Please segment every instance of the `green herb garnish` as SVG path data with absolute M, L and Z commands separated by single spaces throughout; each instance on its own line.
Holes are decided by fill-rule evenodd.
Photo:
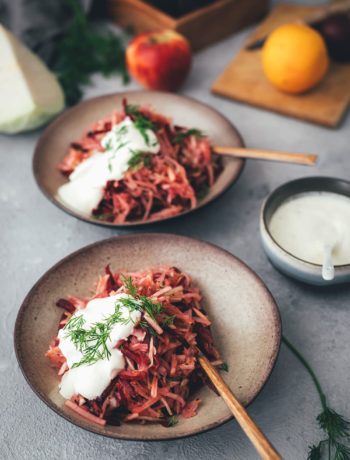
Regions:
M 98 215 L 94 215 L 93 217 L 98 220 L 102 219 L 103 220 L 107 219 L 108 218 L 113 218 L 113 214 L 109 213 L 102 213 Z
M 111 173 L 112 171 L 112 161 L 115 157 L 116 153 L 122 148 L 128 144 L 130 142 L 123 142 L 125 143 L 120 143 L 116 149 L 114 151 L 112 155 L 108 160 L 108 168 Z M 107 149 L 108 151 L 107 146 L 111 144 L 109 142 L 106 147 L 106 151 Z
M 155 303 L 151 298 L 138 294 L 138 289 L 134 286 L 132 282 L 131 277 L 126 277 L 123 275 L 121 275 L 121 279 L 127 291 L 127 293 L 140 302 L 142 307 L 154 321 L 157 321 L 157 317 L 161 314 L 164 319 L 162 324 L 167 323 L 168 325 L 172 324 L 177 315 L 170 316 L 163 312 L 163 307 L 161 303 Z M 133 302 L 133 299 L 120 299 L 121 301 L 128 301 Z M 143 325 L 145 327 L 150 326 L 145 321 Z
M 317 417 L 317 419 L 319 426 L 324 433 L 326 437 L 317 444 L 315 445 L 309 446 L 308 460 L 321 460 L 323 452 L 327 452 L 328 460 L 332 458 L 335 460 L 350 460 L 350 422 L 346 420 L 342 416 L 332 409 L 327 406 L 326 397 L 316 376 L 310 365 L 297 349 L 283 336 L 282 339 L 286 346 L 290 349 L 303 365 L 310 375 L 315 385 L 318 392 L 323 410 Z
M 84 364 L 92 365 L 101 359 L 110 358 L 111 354 L 107 346 L 107 342 L 110 336 L 113 325 L 117 323 L 126 325 L 133 321 L 131 313 L 136 310 L 141 310 L 141 305 L 135 302 L 128 304 L 128 317 L 123 317 L 122 312 L 120 307 L 120 303 L 124 304 L 123 300 L 127 301 L 129 299 L 118 299 L 115 305 L 115 310 L 113 314 L 105 318 L 103 322 L 97 322 L 89 329 L 84 329 L 82 328 L 85 322 L 82 316 L 72 317 L 65 326 L 64 329 L 67 332 L 65 337 L 69 337 L 76 347 L 83 354 L 83 360 L 73 364 L 72 368 L 76 368 Z
M 205 137 L 205 136 L 202 131 L 193 128 L 191 129 L 186 130 L 188 131 L 177 133 L 173 139 L 172 138 L 172 143 L 175 144 L 182 143 L 186 137 L 193 135 L 198 139 Z
M 100 72 L 106 76 L 115 72 L 120 73 L 125 84 L 129 79 L 125 62 L 125 47 L 123 37 L 117 36 L 110 31 L 102 33 L 97 33 L 93 32 L 77 0 L 64 0 L 67 5 L 72 11 L 74 15 L 72 23 L 60 41 L 57 48 L 57 56 L 53 64 L 53 70 L 57 72 L 59 80 L 64 90 L 67 104 L 72 105 L 76 103 L 81 99 L 82 95 L 81 85 L 90 83 L 90 75 L 95 72 Z
M 146 152 L 138 150 L 130 150 L 132 154 L 132 156 L 128 161 L 128 167 L 129 165 L 128 171 L 132 169 L 139 170 L 142 166 L 147 167 L 150 165 L 151 155 L 153 155 L 148 152 Z
M 132 115 L 134 119 L 134 125 L 139 131 L 143 137 L 147 145 L 150 146 L 150 142 L 149 137 L 146 131 L 148 130 L 157 131 L 157 125 L 150 120 L 141 113 L 136 105 L 125 105 L 125 111 L 126 115 Z
M 140 115 L 139 107 L 138 105 L 128 104 L 125 107 L 125 114 L 127 115 L 131 115 L 135 116 Z
M 174 415 L 170 417 L 169 416 L 168 422 L 168 426 L 170 427 L 174 427 L 178 422 L 175 417 Z
M 152 299 L 138 294 L 138 289 L 134 286 L 132 282 L 131 277 L 126 277 L 123 275 L 120 276 L 126 289 L 129 295 L 134 298 L 128 299 L 119 299 L 127 307 L 131 307 L 136 304 L 140 305 L 137 301 L 141 303 L 142 310 L 143 308 L 154 321 L 156 318 L 162 310 L 162 303 L 154 303 Z
M 222 371 L 228 372 L 229 370 L 228 364 L 225 362 L 224 362 L 216 368 L 220 369 L 218 370 L 224 370 Z
M 175 318 L 176 320 L 176 315 L 172 315 L 167 318 L 160 324 L 162 328 L 163 329 L 164 329 L 172 325 L 173 325 Z
M 164 319 L 163 323 L 170 325 L 174 320 L 176 316 L 170 316 L 162 312 L 162 304 L 154 302 L 151 298 L 138 294 L 138 290 L 133 284 L 131 278 L 121 275 L 121 279 L 129 296 L 125 298 L 120 298 L 116 301 L 114 313 L 103 319 L 103 321 L 95 323 L 91 328 L 87 329 L 83 328 L 85 321 L 82 315 L 74 316 L 68 321 L 64 328 L 66 333 L 65 337 L 69 337 L 77 349 L 84 355 L 82 360 L 73 364 L 72 368 L 76 368 L 84 364 L 90 365 L 95 363 L 101 359 L 110 358 L 111 354 L 107 346 L 113 326 L 117 323 L 125 325 L 133 323 L 132 312 L 137 311 L 145 311 L 152 320 L 156 321 L 160 313 Z M 149 332 L 156 337 L 157 333 L 146 321 L 141 321 L 140 326 L 144 328 L 149 328 Z M 121 309 L 121 305 L 127 309 L 127 317 Z

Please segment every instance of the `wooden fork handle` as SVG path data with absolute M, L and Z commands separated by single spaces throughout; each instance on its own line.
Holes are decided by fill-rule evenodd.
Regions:
M 200 355 L 198 358 L 200 364 L 228 406 L 238 422 L 260 455 L 265 460 L 282 460 L 282 458 L 275 449 L 248 414 L 245 409 L 240 403 L 223 380 L 218 372 L 204 355 Z
M 314 165 L 317 160 L 317 155 L 314 154 L 296 153 L 283 152 L 267 150 L 255 149 L 251 149 L 238 147 L 214 146 L 212 149 L 214 153 L 221 155 L 225 155 L 235 157 L 277 161 L 282 162 L 295 163 L 307 165 Z

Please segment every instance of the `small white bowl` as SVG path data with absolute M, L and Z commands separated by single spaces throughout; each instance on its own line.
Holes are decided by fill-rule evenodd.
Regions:
M 341 283 L 350 282 L 350 264 L 335 266 L 335 275 L 333 280 L 327 281 L 322 278 L 322 266 L 318 264 L 310 263 L 295 256 L 284 249 L 277 243 L 270 233 L 269 226 L 272 216 L 278 207 L 285 201 L 291 197 L 298 194 L 308 192 L 333 192 L 350 198 L 350 182 L 340 179 L 328 177 L 318 177 L 314 176 L 295 180 L 286 183 L 274 190 L 267 198 L 263 204 L 260 215 L 260 234 L 263 247 L 269 259 L 276 268 L 287 275 L 309 284 L 322 286 Z

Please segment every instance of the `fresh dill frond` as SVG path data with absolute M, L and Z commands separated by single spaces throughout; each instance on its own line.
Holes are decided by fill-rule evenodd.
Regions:
M 126 325 L 133 321 L 131 314 L 133 311 L 141 309 L 139 304 L 133 303 L 128 304 L 128 315 L 124 317 L 120 307 L 120 303 L 124 305 L 123 300 L 129 300 L 127 299 L 118 299 L 115 305 L 115 309 L 114 313 L 107 317 L 103 321 L 95 323 L 94 326 L 88 329 L 84 329 L 83 326 L 85 322 L 82 315 L 72 318 L 64 328 L 67 332 L 65 337 L 69 337 L 77 349 L 81 352 L 83 356 L 82 360 L 73 364 L 72 368 L 78 367 L 84 364 L 92 365 L 101 359 L 110 358 L 111 354 L 107 345 L 107 341 L 109 340 L 112 328 L 117 323 Z
M 75 328 L 81 328 L 85 322 L 83 315 L 79 315 L 75 316 L 72 316 L 65 326 L 64 327 L 65 330 L 71 330 Z
M 170 316 L 163 312 L 163 307 L 161 303 L 155 302 L 150 298 L 139 294 L 138 289 L 133 283 L 131 278 L 121 274 L 121 279 L 125 287 L 128 296 L 119 298 L 115 303 L 115 308 L 113 313 L 102 320 L 94 324 L 89 328 L 84 328 L 85 322 L 83 315 L 73 316 L 64 327 L 66 337 L 70 339 L 83 356 L 81 360 L 73 364 L 72 368 L 78 367 L 84 364 L 91 365 L 102 359 L 110 359 L 111 353 L 107 345 L 113 326 L 118 323 L 123 325 L 127 325 L 134 322 L 132 313 L 136 311 L 144 311 L 153 321 L 157 322 L 157 318 L 161 315 L 163 322 L 161 323 L 162 327 L 167 327 L 173 323 L 176 315 Z M 145 321 L 141 320 L 139 324 L 142 328 L 148 328 L 151 335 L 157 336 L 157 332 Z
M 176 134 L 172 141 L 173 144 L 178 144 L 183 142 L 185 138 L 189 137 L 189 136 L 193 135 L 198 139 L 205 137 L 204 133 L 198 129 L 192 128 L 186 131 Z
M 323 442 L 322 441 L 317 445 L 315 445 L 309 446 L 309 448 L 307 460 L 321 460 L 322 457 L 321 450 Z
M 149 137 L 147 133 L 147 130 L 157 131 L 157 126 L 152 122 L 148 119 L 142 116 L 143 115 L 138 115 L 136 116 L 135 117 L 135 126 L 139 131 L 144 139 L 147 145 L 150 146 L 150 142 Z
M 168 422 L 168 426 L 170 427 L 174 427 L 178 422 L 173 414 L 170 418 L 169 416 Z
M 171 315 L 173 316 L 168 316 L 165 320 L 160 323 L 160 327 L 161 325 L 162 329 L 164 329 L 172 325 L 173 325 L 175 318 L 176 320 L 176 315 Z
M 139 167 L 147 167 L 150 165 L 151 155 L 150 153 L 138 150 L 130 150 L 132 154 L 132 156 L 128 161 L 128 166 L 129 166 L 128 170 L 132 169 L 137 170 L 141 168 Z
M 142 307 L 148 314 L 152 319 L 156 321 L 157 316 L 162 312 L 162 308 L 163 308 L 161 303 L 156 303 L 151 299 L 145 296 L 138 296 L 138 298 L 141 302 L 142 303 Z
M 151 298 L 138 294 L 138 289 L 133 285 L 131 277 L 126 277 L 123 275 L 121 275 L 121 279 L 126 289 L 127 293 L 134 297 L 134 299 L 121 299 L 119 300 L 127 305 L 133 304 L 133 302 L 137 304 L 139 308 L 140 308 L 146 312 L 152 320 L 157 321 L 157 317 L 161 315 L 163 320 L 160 324 L 161 327 L 167 327 L 172 324 L 176 318 L 176 315 L 171 316 L 167 314 L 163 311 L 163 306 L 161 303 L 155 302 Z M 157 333 L 150 327 L 151 334 L 156 335 Z M 145 321 L 141 327 L 147 327 Z
M 111 173 L 112 171 L 112 160 L 114 160 L 116 155 L 119 150 L 128 144 L 128 142 L 123 142 L 125 143 L 120 143 L 116 149 L 113 152 L 111 156 L 108 160 L 108 168 Z M 106 150 L 108 150 L 107 147 Z M 109 145 L 108 143 L 107 145 Z
M 122 273 L 120 277 L 127 291 L 127 293 L 131 295 L 132 296 L 136 296 L 138 292 L 138 288 L 133 285 L 131 277 L 127 277 L 123 274 Z
M 113 218 L 113 214 L 109 213 L 102 213 L 98 215 L 93 215 L 94 218 L 98 220 L 104 220 L 108 218 Z
M 138 115 L 140 114 L 139 107 L 138 105 L 128 104 L 126 104 L 124 110 L 126 115 Z
M 120 74 L 124 83 L 129 80 L 125 60 L 125 48 L 126 36 L 118 36 L 110 31 L 99 33 L 93 31 L 80 6 L 78 0 L 63 0 L 70 9 L 73 15 L 73 19 L 71 24 L 58 43 L 54 61 L 52 64 L 53 69 L 56 73 L 65 93 L 66 101 L 67 105 L 72 105 L 78 102 L 82 96 L 81 85 L 90 83 L 90 75 L 95 72 L 100 72 L 104 75 L 107 76 L 115 72 Z
M 151 130 L 155 132 L 158 130 L 157 125 L 150 120 L 141 113 L 138 106 L 134 105 L 127 104 L 125 107 L 125 111 L 126 115 L 130 115 L 133 117 L 134 121 L 135 128 L 137 128 L 141 134 L 144 139 L 146 144 L 150 147 L 150 142 L 149 137 L 146 130 Z
M 350 422 L 328 406 L 326 401 L 326 397 L 318 380 L 313 370 L 310 365 L 298 350 L 290 343 L 286 337 L 282 336 L 282 340 L 304 366 L 310 375 L 318 392 L 323 410 L 317 417 L 317 421 L 321 430 L 325 433 L 325 438 L 316 445 L 309 446 L 308 456 L 307 460 L 321 460 L 323 453 L 327 453 L 328 459 L 339 460 L 350 460 Z
M 224 370 L 222 371 L 228 372 L 229 370 L 228 364 L 225 362 L 224 362 L 216 368 L 220 369 L 218 370 Z

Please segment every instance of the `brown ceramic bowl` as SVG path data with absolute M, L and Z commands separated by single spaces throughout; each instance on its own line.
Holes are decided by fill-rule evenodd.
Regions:
M 91 216 L 80 214 L 63 204 L 56 195 L 58 188 L 67 181 L 57 168 L 57 166 L 68 152 L 70 143 L 79 138 L 88 128 L 95 121 L 122 107 L 122 100 L 125 96 L 129 103 L 138 105 L 149 104 L 158 112 L 172 118 L 173 122 L 182 126 L 199 128 L 208 136 L 212 143 L 227 146 L 243 146 L 242 140 L 236 129 L 229 120 L 212 108 L 193 99 L 175 94 L 153 91 L 133 91 L 106 95 L 85 101 L 66 111 L 45 129 L 38 142 L 33 156 L 33 170 L 35 178 L 42 192 L 56 205 L 70 214 L 85 221 L 105 226 L 122 227 L 134 226 L 157 222 L 157 220 L 143 222 L 139 221 L 121 224 L 99 221 Z M 196 209 L 200 208 L 218 197 L 236 181 L 244 165 L 244 159 L 224 158 L 223 163 L 224 168 L 206 197 L 199 201 Z M 165 220 L 189 213 L 194 210 L 188 210 L 178 215 L 161 220 Z
M 253 271 L 231 254 L 211 244 L 187 237 L 168 234 L 138 234 L 107 239 L 88 246 L 68 256 L 51 268 L 34 286 L 25 299 L 19 311 L 15 327 L 15 347 L 18 361 L 24 375 L 31 387 L 42 400 L 57 413 L 76 425 L 99 434 L 117 438 L 139 440 L 160 440 L 178 438 L 199 433 L 218 426 L 232 418 L 231 414 L 222 399 L 206 387 L 201 389 L 196 396 L 202 400 L 197 416 L 187 419 L 179 417 L 179 423 L 172 428 L 165 428 L 157 424 L 141 425 L 126 423 L 119 427 L 107 425 L 103 428 L 82 418 L 64 406 L 64 400 L 59 393 L 57 371 L 51 367 L 45 353 L 51 340 L 56 334 L 62 311 L 55 306 L 57 299 L 68 295 L 87 296 L 96 279 L 103 273 L 106 264 L 110 264 L 113 271 L 124 269 L 133 270 L 163 264 L 173 265 L 190 274 L 203 295 L 203 303 L 212 322 L 214 339 L 223 360 L 228 363 L 229 373 L 222 373 L 225 380 L 242 403 L 247 406 L 257 395 L 270 375 L 279 351 L 281 335 L 281 323 L 278 309 L 268 289 Z

